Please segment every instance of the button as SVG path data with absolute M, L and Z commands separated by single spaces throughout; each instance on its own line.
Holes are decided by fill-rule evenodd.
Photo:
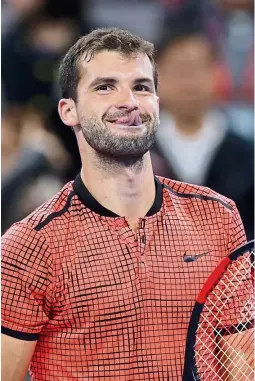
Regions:
M 145 220 L 146 219 L 142 218 L 139 223 L 139 227 L 140 229 L 144 229 L 145 227 Z
M 120 227 L 124 227 L 126 224 L 126 223 L 124 219 L 120 219 L 116 221 L 116 226 L 122 228 Z

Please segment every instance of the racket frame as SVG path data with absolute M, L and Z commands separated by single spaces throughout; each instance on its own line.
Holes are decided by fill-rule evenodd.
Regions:
M 196 332 L 198 328 L 199 323 L 201 314 L 203 310 L 206 300 L 211 291 L 214 287 L 218 283 L 222 276 L 225 272 L 230 263 L 237 260 L 241 256 L 245 253 L 254 249 L 254 245 L 255 241 L 251 240 L 245 244 L 235 250 L 221 261 L 207 279 L 198 295 L 193 309 L 191 315 L 188 327 L 186 344 L 184 368 L 183 372 L 182 381 L 201 381 L 196 364 L 195 357 Z M 254 254 L 252 254 L 253 258 L 254 260 Z M 247 324 L 247 329 L 249 326 Z

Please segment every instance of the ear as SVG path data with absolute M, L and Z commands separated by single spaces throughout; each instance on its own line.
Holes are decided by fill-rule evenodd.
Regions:
M 159 112 L 160 104 L 160 99 L 158 95 L 156 93 L 155 98 L 157 105 L 157 106 Z
M 61 98 L 58 104 L 58 112 L 60 117 L 64 124 L 68 126 L 73 127 L 78 126 L 79 122 L 76 109 L 76 105 L 73 99 L 70 98 L 68 99 L 63 98 L 62 100 Z

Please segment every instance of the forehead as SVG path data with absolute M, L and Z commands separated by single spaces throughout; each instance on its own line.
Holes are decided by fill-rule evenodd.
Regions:
M 111 51 L 101 51 L 103 52 L 96 53 L 94 57 L 88 62 L 84 60 L 80 61 L 79 66 L 80 78 L 83 83 L 89 83 L 97 77 L 104 77 L 102 76 L 111 77 L 115 77 L 121 80 L 133 80 L 141 76 L 146 77 L 150 77 L 153 81 L 153 69 L 152 64 L 149 58 L 146 54 L 126 55 L 117 52 Z
M 206 39 L 201 36 L 195 36 L 177 42 L 168 48 L 166 49 L 165 53 L 162 58 L 163 58 L 164 62 L 169 62 L 180 61 L 187 62 L 190 60 L 204 59 L 208 59 L 212 54 L 211 47 L 209 43 Z

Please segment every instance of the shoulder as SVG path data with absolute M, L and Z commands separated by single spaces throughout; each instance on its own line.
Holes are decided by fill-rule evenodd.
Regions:
M 57 193 L 50 199 L 41 205 L 19 223 L 26 225 L 28 228 L 38 231 L 42 229 L 42 228 L 46 226 L 56 218 L 64 218 L 66 214 L 71 206 L 72 200 L 75 194 L 73 190 L 72 183 L 74 182 L 69 182 Z
M 63 218 L 70 206 L 74 193 L 72 186 L 72 182 L 69 182 L 56 194 L 49 200 L 40 206 L 24 219 L 14 224 L 6 231 L 2 237 L 2 242 L 3 248 L 8 250 L 8 247 L 15 247 L 19 248 L 31 245 L 31 246 L 49 246 L 49 231 L 53 227 L 49 225 L 49 229 L 41 231 L 43 227 L 45 227 L 51 223 L 56 217 Z
M 243 155 L 237 159 L 239 159 L 243 161 L 252 160 L 253 160 L 254 149 L 254 145 L 253 141 L 248 140 L 234 132 L 235 131 L 228 130 L 222 143 L 222 148 L 228 152 L 231 151 L 235 154 L 236 154 Z
M 219 206 L 221 208 L 231 211 L 236 207 L 234 201 L 218 193 L 207 187 L 191 184 L 170 179 L 162 177 L 158 177 L 159 181 L 163 184 L 165 189 L 169 192 L 172 197 L 178 198 L 181 200 L 188 200 L 192 203 L 196 202 L 209 202 Z
M 166 210 L 171 217 L 175 214 L 177 219 L 181 219 L 181 221 L 192 221 L 199 229 L 211 234 L 211 239 L 221 235 L 225 237 L 224 240 L 229 243 L 228 252 L 232 251 L 246 241 L 245 233 L 242 221 L 238 210 L 234 201 L 218 193 L 207 187 L 195 185 L 168 179 L 162 177 L 158 177 L 159 181 L 163 184 L 165 205 Z

